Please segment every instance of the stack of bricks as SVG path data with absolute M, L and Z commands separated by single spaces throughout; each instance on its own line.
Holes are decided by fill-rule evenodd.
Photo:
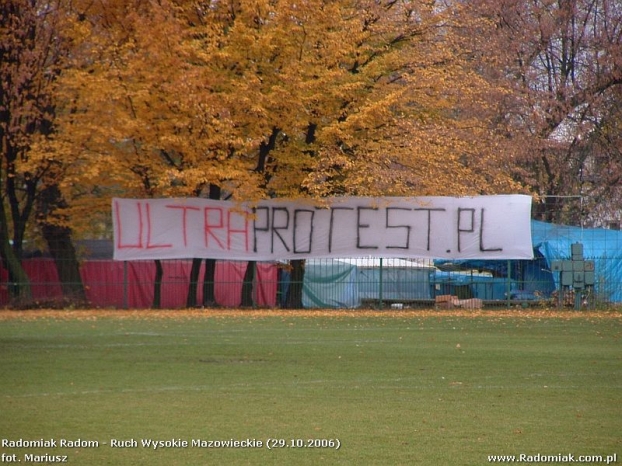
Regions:
M 458 300 L 457 296 L 449 295 L 440 295 L 435 297 L 435 309 L 449 309 L 454 308 L 454 302 Z
M 477 298 L 467 299 L 460 300 L 457 296 L 449 295 L 440 295 L 435 297 L 435 309 L 451 309 L 456 307 L 460 308 L 471 309 L 481 309 L 483 306 L 483 301 Z

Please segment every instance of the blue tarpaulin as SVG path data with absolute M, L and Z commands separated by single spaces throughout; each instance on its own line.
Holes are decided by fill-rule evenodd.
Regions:
M 551 272 L 551 263 L 555 260 L 571 259 L 571 245 L 577 243 L 583 244 L 583 255 L 585 260 L 593 260 L 595 264 L 595 291 L 598 299 L 607 302 L 622 302 L 622 231 L 605 229 L 584 228 L 552 224 L 533 220 L 532 225 L 532 239 L 534 254 L 534 260 L 504 261 L 470 260 L 458 261 L 435 261 L 436 266 L 445 269 L 453 265 L 463 269 L 473 269 L 490 271 L 495 277 L 508 277 L 508 264 L 510 280 L 519 281 L 519 289 L 528 292 L 533 292 L 546 297 L 559 286 L 559 275 Z
M 541 253 L 550 267 L 552 261 L 571 258 L 571 245 L 575 243 L 583 243 L 583 255 L 586 260 L 593 260 L 595 264 L 596 294 L 599 299 L 610 302 L 622 302 L 622 231 L 607 229 L 584 228 L 551 224 L 537 221 L 532 221 L 532 238 L 534 249 Z M 554 275 L 554 281 L 558 283 L 558 277 Z
M 470 273 L 468 272 L 452 272 L 439 270 L 435 272 L 432 278 L 432 282 L 435 296 L 442 295 L 454 295 L 461 299 L 478 298 L 484 300 L 502 300 L 507 299 L 507 294 L 515 291 L 519 289 L 519 285 L 516 281 L 505 278 Z

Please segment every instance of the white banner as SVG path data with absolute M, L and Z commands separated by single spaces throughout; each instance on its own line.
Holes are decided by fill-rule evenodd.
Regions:
M 531 259 L 533 255 L 531 236 L 531 197 L 523 195 L 500 195 L 494 196 L 460 197 L 366 198 L 348 197 L 327 199 L 316 205 L 307 200 L 270 200 L 249 204 L 193 198 L 147 199 L 113 199 L 112 208 L 114 231 L 114 259 L 121 260 L 188 258 L 204 258 L 266 261 L 270 260 L 341 257 L 385 257 L 463 259 L 471 258 L 492 259 Z

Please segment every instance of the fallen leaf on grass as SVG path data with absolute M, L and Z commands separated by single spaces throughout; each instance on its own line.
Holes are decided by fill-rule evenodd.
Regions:
M 0 320 L 26 320 L 47 319 L 90 320 L 94 321 L 100 318 L 133 319 L 166 319 L 183 320 L 201 318 L 258 318 L 281 317 L 313 318 L 317 317 L 328 318 L 369 318 L 369 317 L 406 319 L 411 318 L 435 318 L 439 319 L 454 318 L 533 319 L 547 318 L 570 319 L 622 319 L 622 311 L 584 311 L 580 312 L 560 310 L 530 310 L 526 311 L 506 310 L 405 310 L 394 311 L 388 310 L 342 310 L 336 309 L 314 310 L 303 309 L 298 310 L 262 309 L 211 309 L 178 309 L 156 310 L 142 309 L 125 310 L 77 309 L 67 310 L 46 309 L 28 310 L 0 310 Z

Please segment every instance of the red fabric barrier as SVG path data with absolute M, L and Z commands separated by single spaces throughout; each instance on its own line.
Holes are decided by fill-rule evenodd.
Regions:
M 216 301 L 219 305 L 227 307 L 239 307 L 241 303 L 241 294 L 244 276 L 246 271 L 247 262 L 226 262 L 218 261 L 216 267 L 215 281 L 218 285 L 215 289 L 215 295 Z M 253 284 L 253 300 L 259 307 L 276 307 L 277 278 L 277 267 L 272 263 L 256 263 L 255 278 Z
M 34 301 L 48 301 L 62 298 L 62 290 L 60 285 L 56 268 L 53 259 L 45 258 L 23 260 L 22 265 L 30 280 L 32 294 Z M 10 302 L 9 291 L 9 278 L 8 273 L 4 268 L 0 267 L 0 304 L 5 305 Z
M 107 308 L 148 308 L 152 306 L 154 293 L 155 263 L 151 261 L 124 262 L 109 260 L 88 260 L 81 263 L 80 269 L 87 299 L 94 307 Z M 162 261 L 163 270 L 161 300 L 161 307 L 172 309 L 185 307 L 186 303 L 192 261 Z M 51 301 L 62 298 L 62 292 L 53 260 L 45 258 L 23 260 L 24 268 L 31 280 L 32 293 L 34 301 Z M 238 307 L 241 302 L 241 292 L 246 263 L 218 261 L 216 266 L 215 289 L 216 303 L 226 307 Z M 258 307 L 276 307 L 277 267 L 272 263 L 257 263 L 253 291 L 253 300 Z M 0 304 L 6 305 L 10 302 L 7 283 L 8 277 L 6 270 L 0 268 Z M 202 303 L 202 282 L 204 274 L 204 264 L 202 264 L 199 279 L 197 303 Z

